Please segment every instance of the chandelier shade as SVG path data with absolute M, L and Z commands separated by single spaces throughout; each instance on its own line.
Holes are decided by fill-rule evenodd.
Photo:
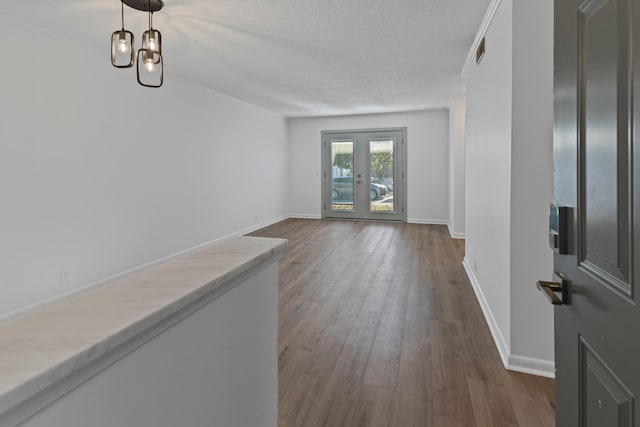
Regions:
M 121 19 L 122 25 L 121 30 L 116 31 L 112 34 L 111 41 L 111 61 L 114 66 L 118 68 L 128 68 L 133 66 L 135 58 L 134 36 L 132 32 L 125 30 L 124 21 L 124 3 L 121 2 Z
M 142 38 L 142 49 L 150 50 L 158 54 L 162 55 L 162 46 L 161 33 L 153 28 L 144 32 Z
M 111 45 L 111 60 L 113 65 L 118 68 L 128 68 L 133 66 L 135 59 L 134 36 L 132 32 L 124 30 L 116 31 L 112 34 Z
M 156 88 L 162 86 L 163 82 L 163 62 L 162 55 L 150 49 L 139 49 L 137 56 L 137 75 L 138 83 L 143 86 Z

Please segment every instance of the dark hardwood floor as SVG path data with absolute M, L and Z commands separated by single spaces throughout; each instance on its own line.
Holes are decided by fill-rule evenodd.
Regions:
M 280 266 L 279 396 L 279 426 L 313 427 L 318 426 L 380 426 L 401 427 L 424 426 L 451 427 L 554 426 L 554 380 L 506 371 L 503 367 L 478 303 L 461 264 L 464 251 L 463 241 L 451 239 L 445 226 L 347 221 L 289 219 L 251 234 L 257 236 L 287 238 L 290 244 Z

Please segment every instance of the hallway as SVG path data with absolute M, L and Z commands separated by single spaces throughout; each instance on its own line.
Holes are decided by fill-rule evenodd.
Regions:
M 318 426 L 461 427 L 554 426 L 554 380 L 507 371 L 503 367 L 480 308 L 462 265 L 464 241 L 451 239 L 446 226 L 388 223 L 290 219 L 255 232 L 250 235 L 290 239 L 280 269 L 279 382 L 279 426 L 311 427 Z

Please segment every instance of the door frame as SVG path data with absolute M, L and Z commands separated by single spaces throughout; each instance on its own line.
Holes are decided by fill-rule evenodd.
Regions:
M 321 191 L 320 206 L 323 219 L 351 219 L 402 222 L 406 222 L 408 209 L 407 190 L 408 173 L 407 138 L 407 127 L 389 127 L 385 128 L 372 128 L 329 130 L 321 130 L 321 156 L 320 160 L 321 180 Z M 402 196 L 401 201 L 396 207 L 399 211 L 400 215 L 400 219 L 385 219 L 382 212 L 374 218 L 338 218 L 326 215 L 330 212 L 327 202 L 327 195 L 330 188 L 327 172 L 325 168 L 324 160 L 328 154 L 326 153 L 329 148 L 326 143 L 332 135 L 345 134 L 366 134 L 387 133 L 389 132 L 397 132 L 401 134 L 400 146 L 398 151 L 402 158 L 400 162 L 402 168 L 397 173 L 397 181 L 394 177 L 394 189 L 399 188 L 399 192 Z M 354 156 L 357 155 L 354 146 Z

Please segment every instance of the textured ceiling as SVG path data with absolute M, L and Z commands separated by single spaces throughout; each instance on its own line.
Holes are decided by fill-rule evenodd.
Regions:
M 490 0 L 165 0 L 165 8 L 154 16 L 154 27 L 162 32 L 167 80 L 176 75 L 200 85 L 290 117 L 369 113 L 412 110 L 445 106 L 449 97 L 463 93 L 464 87 L 460 72 Z M 120 28 L 120 0 L 1 0 L 0 13 L 65 36 L 72 37 L 105 52 L 105 66 L 109 66 L 109 44 L 111 32 Z M 125 23 L 139 41 L 147 19 L 145 14 L 125 8 Z

